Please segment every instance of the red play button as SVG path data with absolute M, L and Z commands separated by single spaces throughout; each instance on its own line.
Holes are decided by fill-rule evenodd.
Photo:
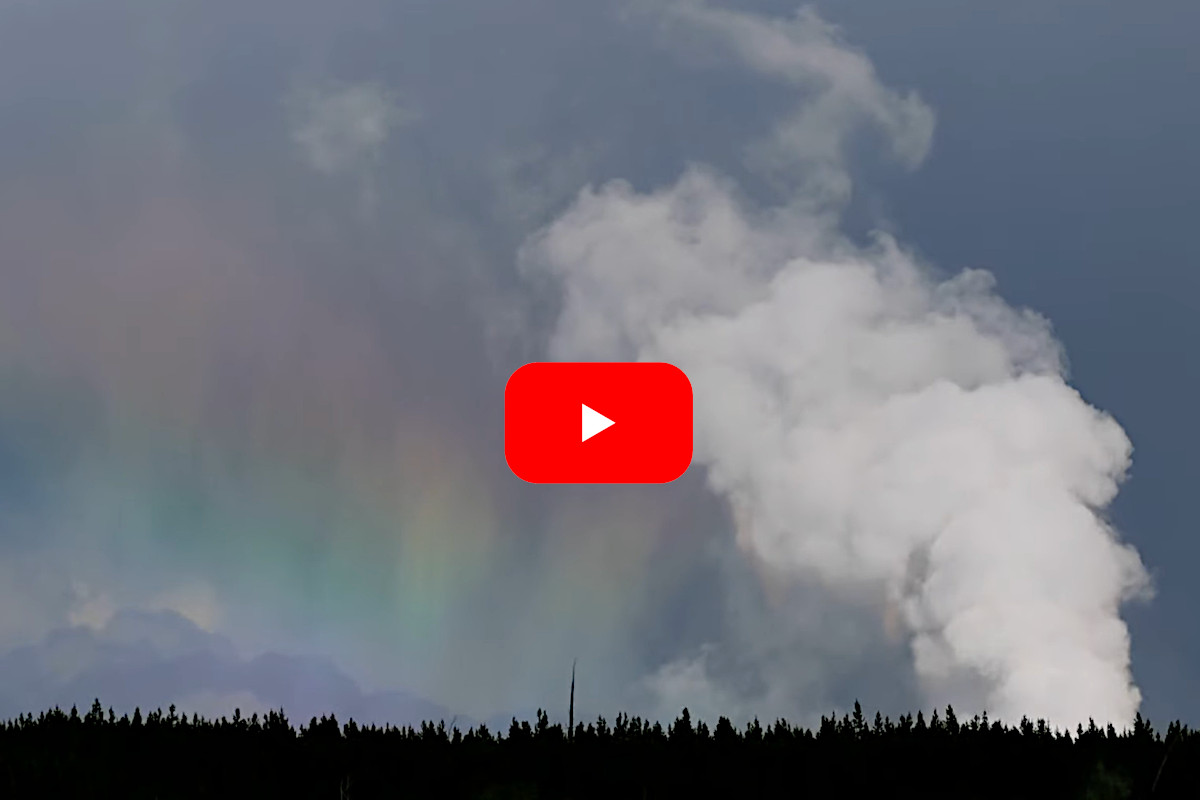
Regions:
M 531 363 L 520 368 L 510 377 L 505 392 L 505 458 L 517 477 L 533 483 L 666 483 L 686 472 L 692 458 L 692 388 L 684 372 L 666 363 Z

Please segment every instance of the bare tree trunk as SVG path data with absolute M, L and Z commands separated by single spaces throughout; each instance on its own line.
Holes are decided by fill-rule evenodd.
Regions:
M 575 682 L 576 660 L 573 660 L 569 707 L 569 716 L 568 739 L 569 741 L 573 740 L 574 730 L 574 700 Z

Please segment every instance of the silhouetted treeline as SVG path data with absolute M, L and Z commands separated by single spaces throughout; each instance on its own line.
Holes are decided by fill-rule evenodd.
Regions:
M 573 738 L 541 712 L 533 723 L 514 721 L 507 732 L 493 732 L 482 726 L 464 731 L 426 722 L 420 728 L 363 726 L 326 717 L 295 728 L 282 712 L 211 720 L 158 711 L 119 717 L 96 702 L 88 713 L 55 711 L 23 716 L 0 727 L 0 797 L 107 797 L 152 798 L 231 797 L 365 798 L 382 797 L 600 798 L 795 797 L 1112 798 L 1200 798 L 1200 737 L 1177 722 L 1160 734 L 1139 717 L 1132 730 L 1080 726 L 1074 731 L 1057 731 L 1040 722 L 1006 726 L 979 716 L 962 722 L 949 707 L 941 714 L 866 719 L 857 703 L 853 715 L 824 718 L 815 732 L 781 721 L 763 726 L 756 720 L 740 730 L 723 717 L 712 727 L 692 721 L 686 709 L 668 727 L 623 715 L 576 726 Z

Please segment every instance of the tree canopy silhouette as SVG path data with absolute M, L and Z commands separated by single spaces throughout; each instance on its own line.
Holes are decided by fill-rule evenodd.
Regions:
M 815 732 L 780 719 L 766 726 L 756 719 L 740 729 L 723 716 L 712 729 L 685 710 L 668 726 L 623 714 L 566 729 L 540 710 L 534 722 L 513 720 L 505 735 L 481 725 L 464 730 L 426 721 L 418 727 L 366 726 L 328 716 L 295 727 L 283 711 L 209 719 L 162 710 L 119 716 L 96 701 L 85 715 L 56 708 L 35 716 L 25 714 L 0 726 L 0 794 L 7 796 L 117 796 L 133 798 L 262 797 L 360 798 L 381 797 L 643 798 L 708 797 L 857 797 L 889 795 L 966 798 L 1200 798 L 1200 738 L 1176 721 L 1161 734 L 1140 717 L 1125 732 L 1092 724 L 1066 732 L 1026 718 L 1011 727 L 980 716 L 961 721 L 950 706 L 929 716 L 905 714 L 895 721 L 876 712 L 871 722 L 857 702 L 851 714 L 823 716 Z

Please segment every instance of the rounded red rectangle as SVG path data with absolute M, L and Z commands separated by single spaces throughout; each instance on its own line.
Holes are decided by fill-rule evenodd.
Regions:
M 528 363 L 514 372 L 505 388 L 505 457 L 515 475 L 532 483 L 667 483 L 681 476 L 691 464 L 693 444 L 692 386 L 680 368 L 665 363 L 561 362 Z

